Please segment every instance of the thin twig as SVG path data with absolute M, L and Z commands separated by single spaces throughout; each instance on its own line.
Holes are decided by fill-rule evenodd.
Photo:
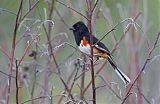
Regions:
M 6 49 L 3 49 L 0 45 L 0 51 L 5 55 L 6 55 L 9 60 L 9 56 L 5 50 Z
M 89 7 L 88 14 L 89 15 L 87 15 L 89 19 L 88 21 L 88 25 L 90 34 L 89 34 L 91 46 L 91 52 L 90 50 L 91 55 L 90 53 L 91 57 L 89 58 L 91 58 L 90 63 L 91 61 L 91 75 L 92 89 L 92 100 L 93 104 L 96 104 L 96 90 L 95 81 L 95 77 L 93 76 L 95 76 L 94 72 L 95 74 L 94 69 L 93 54 L 94 54 L 93 51 L 93 46 L 92 48 L 93 43 L 92 32 L 92 12 L 91 14 L 92 10 L 91 9 L 92 5 L 92 1 L 87 0 L 89 5 L 87 6 L 89 6 L 88 9 Z
M 91 11 L 91 15 L 92 15 L 95 9 L 98 4 L 99 0 L 96 0 L 96 4 L 95 2 L 94 6 Z
M 106 82 L 102 76 L 99 76 L 100 79 L 101 77 L 101 79 L 110 90 L 118 99 L 122 101 L 122 99 L 112 88 L 107 81 Z
M 74 76 L 73 80 L 71 84 L 69 95 L 70 95 L 74 85 L 76 80 L 76 78 L 78 74 L 79 68 L 77 66 L 76 71 L 76 72 Z
M 151 55 L 156 47 L 157 44 L 160 36 L 160 32 L 159 32 L 152 48 L 153 49 L 150 49 L 147 57 L 140 71 L 135 78 L 133 82 L 129 88 L 126 94 L 124 99 L 123 100 L 121 104 L 124 104 L 132 88 L 138 79 L 141 75 L 143 71 L 144 71 L 147 64 L 150 60 L 151 59 Z
M 4 72 L 0 70 L 0 74 L 1 73 L 9 77 L 11 77 L 15 79 L 17 79 L 15 77 Z
M 125 33 L 122 34 L 120 38 L 116 43 L 113 48 L 111 52 L 111 54 L 113 54 L 117 48 L 117 47 L 121 41 L 124 37 L 126 33 L 130 30 L 130 25 L 127 30 L 126 29 Z M 97 74 L 98 75 L 101 71 L 107 62 L 107 59 L 101 67 L 100 67 L 96 73 L 95 78 Z M 91 84 L 91 80 L 85 88 L 83 92 L 85 93 Z M 135 17 L 134 21 L 138 18 L 141 13 L 140 13 Z M 113 27 L 116 27 L 118 26 L 118 24 L 115 26 Z M 111 28 L 111 30 L 112 30 L 112 29 Z
M 21 16 L 20 12 L 22 9 L 23 0 L 21 0 L 19 8 L 17 15 L 14 29 L 12 41 L 12 49 L 10 55 L 10 75 L 12 75 L 13 67 L 13 63 L 15 51 L 16 43 L 16 39 L 17 31 L 19 24 L 20 21 L 19 20 L 20 14 Z M 11 83 L 11 76 L 9 76 L 8 81 L 7 89 L 7 93 L 6 104 L 9 104 L 10 97 Z
M 29 10 L 26 14 L 25 12 L 25 14 L 21 19 L 22 22 L 24 20 L 26 16 L 28 16 L 29 13 L 37 6 L 40 1 L 41 0 L 37 0 Z
M 130 30 L 131 26 L 132 25 L 129 25 L 126 31 L 123 33 L 122 34 L 120 38 L 116 43 L 113 48 L 111 52 L 112 54 L 117 48 L 117 47 L 121 41 L 125 36 L 128 31 Z M 133 20 L 136 21 L 134 20 L 138 20 L 137 19 L 141 14 L 141 12 L 139 12 L 134 18 Z M 124 22 L 124 20 L 122 21 L 113 27 L 116 28 L 119 24 Z M 125 19 L 125 21 L 126 21 L 126 20 Z
M 76 70 L 73 70 L 69 76 L 68 81 L 67 79 L 67 84 L 69 84 Z M 57 104 L 61 104 L 62 100 L 63 100 L 64 96 L 61 96 L 57 102 Z M 65 91 L 63 92 L 66 92 L 66 88 Z M 71 89 L 71 88 L 70 87 L 70 89 Z
M 60 19 L 68 29 L 69 26 L 65 21 L 57 9 L 55 7 L 55 10 L 57 14 L 60 18 Z
M 29 41 L 29 45 L 27 42 L 27 45 L 24 51 L 23 55 L 19 61 L 18 66 L 18 68 L 21 64 L 23 60 L 31 46 L 34 40 L 33 39 L 30 43 Z
M 0 9 L 0 13 L 1 11 L 6 12 L 12 14 L 16 16 L 17 16 L 17 14 L 7 9 L 1 8 Z
M 57 0 L 56 0 L 57 2 L 72 10 L 76 13 L 80 15 L 86 19 L 89 20 L 85 15 L 74 9 L 68 5 L 64 4 L 64 3 Z
M 53 59 L 57 70 L 59 74 L 61 73 L 60 70 L 59 66 L 54 54 L 52 48 L 53 50 L 52 46 L 49 35 L 45 26 L 44 27 L 44 23 L 43 26 L 47 39 L 49 46 L 50 51 L 50 55 Z
M 94 45 L 98 44 L 99 42 L 103 40 L 106 36 L 107 35 L 113 31 L 117 29 L 114 28 L 112 29 L 105 34 L 102 38 L 97 41 Z
M 18 95 L 19 97 L 18 93 L 19 93 L 18 80 L 18 61 L 17 60 L 15 61 L 16 67 L 16 104 L 19 104 Z
M 145 100 L 148 104 L 152 104 L 151 103 L 147 98 L 141 91 L 140 93 Z M 137 86 L 138 91 L 139 89 L 138 84 Z
M 23 104 L 33 101 L 41 99 L 48 98 L 50 96 L 39 96 L 41 97 L 34 98 L 23 102 L 20 104 Z
M 81 78 L 81 83 L 80 87 L 81 85 L 80 96 L 80 100 L 84 100 L 84 96 L 83 92 L 84 88 L 85 76 L 86 64 L 85 65 L 86 61 L 86 55 L 84 54 L 81 55 L 83 58 L 84 63 L 82 67 L 82 73 L 83 71 Z M 76 75 L 75 80 L 77 77 Z

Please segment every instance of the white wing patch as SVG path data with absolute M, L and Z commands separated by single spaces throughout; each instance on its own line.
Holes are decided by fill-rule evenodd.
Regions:
M 100 50 L 104 51 L 104 52 L 108 53 L 107 50 L 106 50 L 102 48 L 97 45 L 94 46 Z

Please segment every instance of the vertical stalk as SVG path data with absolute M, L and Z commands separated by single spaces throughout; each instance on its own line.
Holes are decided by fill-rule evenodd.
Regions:
M 11 79 L 13 68 L 14 54 L 15 52 L 16 42 L 17 30 L 20 22 L 19 17 L 20 19 L 21 12 L 23 1 L 24 0 L 21 0 L 18 12 L 16 18 L 15 26 L 13 35 L 12 46 L 12 50 L 10 56 L 10 72 L 9 72 L 11 76 L 9 76 L 8 81 L 7 89 L 6 104 L 9 104 L 10 95 L 11 85 Z
M 140 69 L 139 66 L 138 51 L 137 36 L 137 34 L 135 28 L 134 28 L 132 33 L 133 43 L 134 54 L 133 59 L 134 59 L 133 62 L 134 60 L 133 64 L 134 62 L 134 67 L 136 71 L 136 74 L 138 74 Z M 142 94 L 141 96 L 142 89 L 142 85 L 141 76 L 140 76 L 137 81 L 137 86 L 139 89 L 137 94 L 138 98 L 138 103 L 136 104 L 142 104 Z M 134 0 L 134 18 L 137 14 L 138 10 L 138 0 Z
M 86 64 L 85 66 L 86 58 L 86 57 L 83 53 L 82 55 L 84 63 L 82 71 L 81 83 L 81 87 L 80 98 L 82 100 L 84 100 L 84 95 L 83 90 L 84 92 L 84 86 L 85 76 Z
M 15 61 L 16 67 L 16 104 L 19 104 L 19 100 L 18 98 L 19 94 L 18 96 L 19 92 L 18 79 L 18 65 L 17 60 Z
M 88 4 L 88 14 L 87 14 L 89 21 L 88 19 L 88 24 L 90 35 L 89 33 L 90 38 L 91 50 L 91 62 L 90 60 L 91 64 L 91 71 L 92 85 L 92 100 L 93 104 L 96 104 L 96 92 L 95 83 L 94 70 L 93 55 L 93 49 L 92 44 L 93 46 L 92 33 L 92 12 L 93 14 L 92 7 L 92 1 L 91 0 L 87 0 Z

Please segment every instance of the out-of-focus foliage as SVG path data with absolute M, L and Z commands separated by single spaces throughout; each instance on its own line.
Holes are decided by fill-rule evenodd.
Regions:
M 48 24 L 52 22 L 50 37 L 53 51 L 61 72 L 61 76 L 69 87 L 73 82 L 74 76 L 78 69 L 78 75 L 81 75 L 83 62 L 80 62 L 80 67 L 76 66 L 77 59 L 81 58 L 81 53 L 75 49 L 76 46 L 73 35 L 68 26 L 73 24 L 78 21 L 84 21 L 87 25 L 87 20 L 72 10 L 53 0 L 54 1 L 52 19 L 48 21 L 49 10 L 52 0 L 41 0 L 38 4 L 21 23 L 20 27 L 18 28 L 16 41 L 17 43 L 15 51 L 15 59 L 20 59 L 23 55 L 28 41 L 33 42 L 19 69 L 19 102 L 23 102 L 40 96 L 52 96 L 53 103 L 59 103 L 61 95 L 68 96 L 66 92 L 64 93 L 65 88 L 59 76 L 56 74 L 57 70 L 55 63 L 49 54 L 48 43 L 46 35 L 46 30 L 48 33 Z M 120 22 L 128 18 L 134 19 L 134 16 L 140 13 L 136 21 L 137 25 L 131 25 L 131 29 L 127 32 L 125 36 L 119 44 L 117 49 L 113 54 L 114 59 L 120 68 L 122 68 L 124 72 L 128 74 L 132 81 L 133 81 L 137 74 L 136 68 L 134 62 L 134 53 L 135 49 L 134 45 L 133 34 L 134 29 L 136 29 L 137 42 L 136 46 L 138 54 L 138 66 L 140 70 L 149 51 L 149 49 L 153 44 L 157 35 L 160 30 L 160 0 L 99 0 L 98 4 L 94 13 L 93 24 L 93 31 L 99 39 L 102 37 L 118 23 L 120 24 L 116 27 L 116 30 L 105 37 L 102 41 L 107 45 L 110 50 L 114 48 L 116 41 L 119 40 L 123 33 L 127 30 L 129 22 L 121 23 Z M 13 30 L 14 31 L 16 15 L 20 4 L 20 0 L 0 0 L 0 69 L 3 73 L 0 72 L 0 103 L 4 104 L 6 97 L 6 89 L 8 78 L 4 73 L 9 73 L 9 58 L 1 51 L 4 50 L 9 56 L 12 48 Z M 147 65 L 145 70 L 141 77 L 142 79 L 141 92 L 145 97 L 142 98 L 143 104 L 147 104 L 147 100 L 151 103 L 156 104 L 160 103 L 160 89 L 159 64 L 160 62 L 159 57 L 160 49 L 158 45 L 153 55 L 153 60 Z M 117 76 L 108 63 L 107 63 L 101 72 L 96 76 L 102 76 L 121 98 L 125 96 L 126 89 L 121 81 Z M 104 82 L 100 77 L 96 77 L 96 86 L 104 86 L 97 89 L 97 104 L 118 104 L 122 102 L 121 100 L 117 98 L 109 88 Z M 87 0 L 58 0 L 71 7 L 85 15 L 87 12 Z M 71 93 L 79 102 L 80 100 L 80 93 L 81 77 L 74 83 Z M 30 6 L 33 6 L 36 0 L 24 0 L 22 7 L 22 16 L 29 11 Z M 15 104 L 15 79 L 12 79 L 10 99 L 10 104 Z M 85 101 L 90 104 L 92 99 L 91 86 L 84 95 Z M 136 84 L 133 89 L 133 93 L 130 98 L 135 99 L 131 101 L 136 104 L 138 98 L 137 97 L 138 90 Z M 48 97 L 33 101 L 32 104 L 38 104 L 41 102 L 47 104 L 52 100 Z M 90 71 L 85 72 L 85 78 L 84 87 L 87 86 L 91 79 Z M 33 52 L 33 50 L 37 52 L 35 60 L 34 57 L 30 57 L 29 54 Z M 70 100 L 65 96 L 60 104 Z M 101 61 L 100 64 L 94 67 L 96 72 L 101 66 Z M 13 69 L 13 76 L 15 76 L 15 66 Z M 89 58 L 87 58 L 87 64 L 89 64 Z M 70 81 L 68 77 L 72 77 Z

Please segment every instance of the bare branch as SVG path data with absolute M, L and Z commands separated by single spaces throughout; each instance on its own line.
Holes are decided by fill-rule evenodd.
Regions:
M 102 76 L 99 76 L 100 79 L 101 77 L 101 79 L 110 90 L 118 99 L 122 101 L 122 99 L 112 88 L 107 81 L 106 82 Z
M 74 9 L 68 5 L 64 4 L 64 3 L 57 0 L 56 0 L 57 2 L 72 10 L 76 13 L 80 15 L 86 19 L 89 20 L 85 15 Z
M 150 60 L 151 58 L 151 56 L 156 47 L 157 44 L 160 36 L 160 32 L 159 32 L 153 46 L 151 50 L 150 49 L 147 57 L 140 71 L 136 77 L 135 78 L 133 82 L 129 88 L 126 94 L 124 99 L 123 100 L 121 104 L 124 104 L 126 100 L 127 99 L 130 92 L 131 92 L 132 88 L 138 79 L 141 75 L 143 71 L 144 71 L 147 64 Z

